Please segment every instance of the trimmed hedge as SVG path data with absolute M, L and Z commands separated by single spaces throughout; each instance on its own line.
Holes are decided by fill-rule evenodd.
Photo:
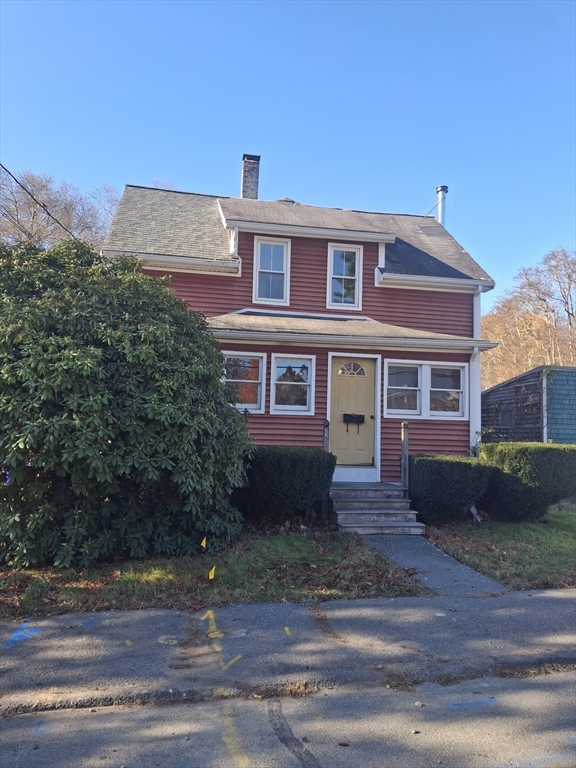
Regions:
M 470 508 L 472 504 L 478 505 L 487 488 L 493 468 L 477 458 L 440 455 L 415 455 L 410 457 L 409 493 L 413 508 L 417 510 L 419 519 L 426 524 L 439 524 L 462 520 L 470 517 Z
M 482 501 L 482 507 L 492 519 L 505 520 L 535 520 L 543 516 L 550 505 L 576 494 L 576 445 L 564 445 L 533 443 L 505 443 L 480 444 L 480 457 L 495 468 L 486 493 Z
M 336 456 L 317 448 L 265 446 L 254 449 L 248 470 L 248 478 L 252 493 L 252 516 L 277 522 L 313 512 L 315 504 L 323 499 L 329 491 L 336 462 Z

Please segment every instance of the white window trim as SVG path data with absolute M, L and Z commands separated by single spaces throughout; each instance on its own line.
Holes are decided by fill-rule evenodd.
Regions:
M 384 417 L 393 418 L 462 421 L 469 421 L 469 378 L 468 371 L 469 367 L 467 363 L 453 363 L 445 361 L 413 360 L 399 359 L 386 359 L 384 370 L 383 405 Z M 388 379 L 389 365 L 410 365 L 419 367 L 419 398 L 420 406 L 419 411 L 399 410 L 389 409 L 387 405 Z M 430 411 L 429 404 L 431 388 L 431 368 L 457 368 L 461 370 L 462 413 L 452 414 L 444 411 L 440 412 Z
M 303 416 L 314 416 L 315 406 L 315 368 L 316 356 L 312 355 L 290 354 L 272 354 L 271 359 L 270 382 L 270 414 L 280 415 Z M 278 359 L 287 359 L 308 361 L 310 365 L 309 400 L 309 404 L 307 408 L 296 406 L 283 406 L 275 404 L 276 362 Z
M 362 311 L 362 286 L 363 264 L 363 246 L 338 243 L 328 243 L 327 276 L 326 309 L 337 309 L 341 311 Z M 332 288 L 333 250 L 345 250 L 357 252 L 356 274 L 356 301 L 354 305 L 350 305 L 331 302 Z
M 269 237 L 254 237 L 254 244 L 253 275 L 253 293 L 252 300 L 254 304 L 262 304 L 280 306 L 289 306 L 290 300 L 290 263 L 291 241 Z M 276 299 L 258 298 L 258 278 L 260 270 L 260 244 L 284 245 L 285 250 L 284 279 L 284 297 L 282 300 Z
M 243 351 L 227 350 L 222 350 L 223 357 L 234 357 L 241 358 L 245 357 L 254 358 L 259 358 L 261 362 L 261 377 L 260 381 L 261 389 L 261 403 L 260 408 L 242 403 L 234 403 L 237 409 L 242 411 L 247 410 L 252 414 L 261 414 L 265 413 L 266 388 L 267 364 L 267 354 Z

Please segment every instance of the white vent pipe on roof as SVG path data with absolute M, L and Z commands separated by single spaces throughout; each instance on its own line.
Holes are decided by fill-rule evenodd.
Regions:
M 438 196 L 438 209 L 437 220 L 444 228 L 445 224 L 445 203 L 446 195 L 448 191 L 448 187 L 445 185 L 441 185 L 436 188 L 436 192 Z

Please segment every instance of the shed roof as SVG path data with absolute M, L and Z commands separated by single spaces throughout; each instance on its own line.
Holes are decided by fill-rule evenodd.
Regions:
M 276 341 L 320 344 L 324 341 L 332 346 L 336 343 L 341 346 L 348 344 L 383 347 L 401 346 L 405 349 L 411 347 L 443 348 L 441 349 L 469 350 L 476 346 L 481 349 L 493 348 L 496 344 L 471 338 L 419 330 L 378 322 L 368 317 L 362 318 L 331 318 L 308 315 L 269 313 L 251 310 L 247 310 L 208 318 L 208 324 L 217 339 L 222 340 L 258 339 L 262 341 L 272 342 Z

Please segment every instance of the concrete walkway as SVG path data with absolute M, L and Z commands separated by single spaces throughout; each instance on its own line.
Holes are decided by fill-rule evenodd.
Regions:
M 422 536 L 380 535 L 368 535 L 363 537 L 368 544 L 385 557 L 405 569 L 416 568 L 417 572 L 411 577 L 434 594 L 445 596 L 494 596 L 509 591 L 507 587 L 492 579 L 482 575 L 443 552 Z

